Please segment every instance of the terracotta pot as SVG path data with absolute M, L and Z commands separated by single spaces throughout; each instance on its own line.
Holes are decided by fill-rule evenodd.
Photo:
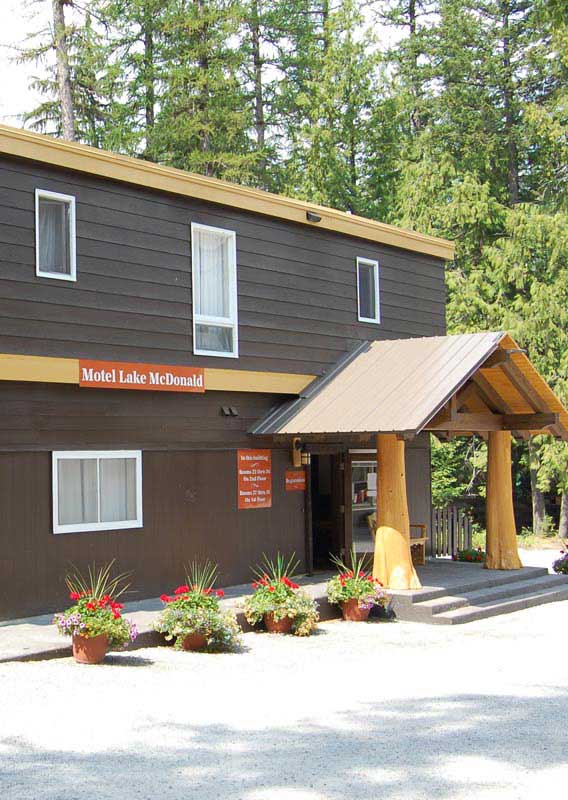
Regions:
M 275 621 L 273 612 L 264 613 L 264 623 L 267 631 L 271 633 L 278 633 L 285 634 L 291 631 L 293 620 L 287 616 L 278 621 Z
M 87 664 L 98 664 L 104 660 L 108 647 L 108 638 L 105 634 L 94 637 L 87 637 L 80 635 L 74 635 L 72 638 L 73 656 L 78 663 Z
M 342 612 L 344 620 L 353 621 L 365 621 L 369 618 L 370 608 L 359 608 L 359 599 L 351 599 L 341 603 Z
M 197 651 L 205 649 L 207 645 L 207 641 L 206 637 L 202 634 L 198 632 L 196 632 L 187 635 L 183 640 L 182 645 L 183 650 L 188 651 Z

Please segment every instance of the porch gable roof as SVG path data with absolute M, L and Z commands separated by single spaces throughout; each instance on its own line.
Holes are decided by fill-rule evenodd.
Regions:
M 426 429 L 462 433 L 506 428 L 514 431 L 516 422 L 525 433 L 552 433 L 568 440 L 568 412 L 511 337 L 504 332 L 479 333 L 365 342 L 345 357 L 326 375 L 315 380 L 298 397 L 275 410 L 253 426 L 251 433 L 258 435 L 304 435 L 383 433 L 417 434 Z

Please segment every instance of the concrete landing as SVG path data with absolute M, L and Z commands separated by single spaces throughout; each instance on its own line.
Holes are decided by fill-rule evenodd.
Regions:
M 521 570 L 507 571 L 485 570 L 482 565 L 440 559 L 427 561 L 426 565 L 418 568 L 418 574 L 423 585 L 422 589 L 409 591 L 391 591 L 393 606 L 398 619 L 431 624 L 459 624 L 511 612 L 536 605 L 568 599 L 568 576 L 550 574 L 546 567 L 525 567 Z
M 421 590 L 405 591 L 389 591 L 396 617 L 402 621 L 449 625 L 468 622 L 558 600 L 568 599 L 568 576 L 551 575 L 545 567 L 526 567 L 520 570 L 502 572 L 483 570 L 482 565 L 456 562 L 444 559 L 432 559 L 417 569 L 422 585 Z M 0 662 L 66 657 L 71 654 L 70 639 L 60 636 L 52 623 L 53 613 L 29 618 L 0 622 Z M 159 597 L 135 602 L 126 602 L 124 614 L 138 625 L 139 637 L 128 649 L 164 645 L 164 639 L 153 630 L 153 624 L 163 605 Z M 321 620 L 329 620 L 340 616 L 339 608 L 328 603 L 326 596 L 326 584 L 333 572 L 319 572 L 312 576 L 303 576 L 297 580 L 318 602 Z M 244 630 L 249 630 L 242 608 L 245 597 L 253 592 L 249 583 L 226 588 L 222 606 L 235 609 L 238 620 Z

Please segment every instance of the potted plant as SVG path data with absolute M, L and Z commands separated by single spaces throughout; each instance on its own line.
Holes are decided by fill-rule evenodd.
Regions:
M 250 625 L 258 625 L 262 620 L 267 631 L 273 633 L 292 633 L 298 636 L 308 636 L 315 627 L 319 618 L 316 602 L 291 579 L 299 565 L 299 561 L 292 555 L 287 562 L 279 552 L 273 562 L 264 554 L 262 563 L 252 570 L 256 578 L 252 585 L 254 593 L 245 599 L 245 616 Z
M 61 634 L 72 636 L 73 656 L 77 662 L 85 664 L 97 664 L 103 660 L 108 650 L 123 646 L 137 637 L 138 632 L 135 624 L 123 618 L 121 614 L 123 606 L 118 600 L 128 587 L 126 572 L 114 577 L 110 574 L 115 560 L 98 569 L 95 564 L 89 566 L 87 578 L 76 568 L 66 576 L 66 584 L 69 590 L 69 597 L 75 603 L 64 612 L 56 614 L 53 620 Z
M 350 561 L 352 566 L 348 567 L 339 557 L 331 556 L 339 572 L 327 583 L 327 596 L 330 603 L 339 605 L 341 607 L 343 619 L 351 621 L 367 621 L 372 606 L 388 606 L 389 598 L 384 591 L 381 582 L 373 576 L 366 568 L 366 556 L 359 557 L 352 548 Z
M 561 574 L 568 574 L 568 552 L 561 551 L 561 557 L 554 561 L 553 565 L 553 569 L 556 573 Z
M 171 595 L 162 594 L 160 598 L 165 605 L 154 626 L 155 630 L 165 635 L 167 641 L 175 640 L 175 648 L 186 650 L 233 650 L 240 642 L 240 629 L 234 613 L 229 610 L 222 610 L 219 603 L 224 594 L 223 590 L 213 588 L 217 575 L 218 567 L 207 560 L 204 564 L 193 562 L 186 571 L 186 583 L 177 587 Z
M 480 548 L 470 548 L 468 549 L 458 550 L 453 556 L 453 560 L 456 561 L 472 563 L 481 563 L 485 561 L 486 557 L 486 553 Z

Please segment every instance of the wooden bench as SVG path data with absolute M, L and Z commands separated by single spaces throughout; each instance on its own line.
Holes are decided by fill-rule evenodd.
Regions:
M 425 548 L 428 540 L 427 533 L 427 528 L 425 524 L 419 523 L 410 523 L 410 544 L 413 564 L 418 565 L 425 565 Z M 420 536 L 417 537 L 412 535 L 412 528 L 417 528 L 420 532 Z
M 413 565 L 425 565 L 425 548 L 428 541 L 427 530 L 427 526 L 422 523 L 410 523 L 410 545 Z M 373 541 L 375 540 L 376 532 L 376 513 L 372 513 L 366 518 Z M 413 529 L 419 529 L 420 536 L 413 536 Z

